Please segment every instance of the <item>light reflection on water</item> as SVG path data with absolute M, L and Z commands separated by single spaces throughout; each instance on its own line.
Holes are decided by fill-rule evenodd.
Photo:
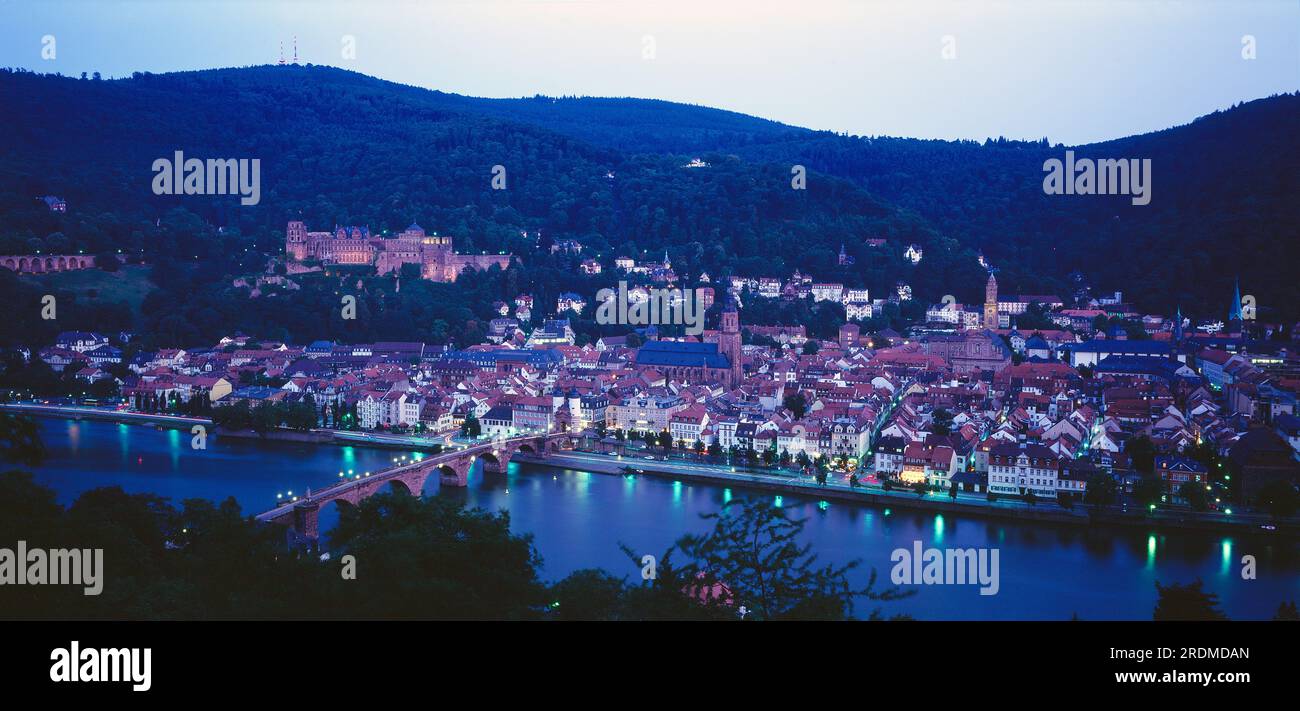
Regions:
M 1294 544 L 1263 536 L 1206 534 L 1055 527 L 899 509 L 882 509 L 837 502 L 823 507 L 818 499 L 693 484 L 686 481 L 548 469 L 512 463 L 506 474 L 484 475 L 476 466 L 467 488 L 439 491 L 438 476 L 430 476 L 424 491 L 490 510 L 508 509 L 516 532 L 530 532 L 544 561 L 543 577 L 554 580 L 580 568 L 599 567 L 635 580 L 640 568 L 618 548 L 624 542 L 636 553 L 660 555 L 683 533 L 707 530 L 699 515 L 715 512 L 733 498 L 754 497 L 782 506 L 788 514 L 807 519 L 805 537 L 823 564 L 862 560 L 853 576 L 862 585 L 875 567 L 881 582 L 888 583 L 891 552 L 920 540 L 927 546 L 1000 548 L 1000 594 L 983 597 L 971 586 L 919 586 L 917 596 L 882 607 L 888 615 L 903 611 L 922 619 L 1068 619 L 1075 612 L 1083 619 L 1149 618 L 1155 601 L 1154 583 L 1189 582 L 1200 577 L 1234 619 L 1269 619 L 1282 600 L 1300 599 L 1300 568 Z M 40 419 L 50 459 L 34 473 L 67 504 L 86 489 L 116 484 L 131 492 L 153 492 L 178 501 L 194 497 L 220 500 L 232 495 L 248 513 L 273 507 L 276 493 L 328 486 L 340 471 L 375 471 L 391 465 L 393 457 L 414 453 L 328 445 L 272 444 L 209 437 L 207 450 L 191 450 L 189 433 L 136 426 Z M 1240 580 L 1242 555 L 1256 557 L 1258 580 Z M 327 531 L 338 519 L 334 506 L 322 508 L 321 527 Z

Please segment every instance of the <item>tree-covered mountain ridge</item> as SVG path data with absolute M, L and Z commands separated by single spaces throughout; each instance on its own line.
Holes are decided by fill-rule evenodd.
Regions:
M 1258 300 L 1261 317 L 1295 317 L 1300 295 L 1288 268 L 1296 262 L 1297 94 L 1248 102 L 1162 131 L 1072 148 L 1082 156 L 1153 158 L 1153 202 L 1132 207 L 1126 198 L 1043 195 L 1042 162 L 1067 150 L 1043 141 L 951 141 L 855 136 L 816 131 L 707 107 L 631 98 L 550 97 L 482 99 L 412 87 L 325 66 L 262 66 L 134 76 L 128 79 L 96 81 L 26 73 L 0 73 L 0 94 L 9 97 L 17 122 L 0 140 L 0 183 L 24 199 L 48 192 L 67 196 L 77 208 L 113 211 L 112 221 L 84 220 L 84 231 L 64 236 L 97 249 L 117 246 L 192 255 L 220 271 L 238 271 L 229 260 L 211 262 L 213 247 L 276 251 L 286 219 L 300 217 L 319 230 L 335 223 L 366 223 L 377 229 L 396 229 L 412 219 L 457 236 L 458 247 L 530 253 L 540 231 L 548 240 L 574 236 L 599 253 L 669 252 L 687 273 L 782 273 L 800 267 L 822 278 L 864 284 L 881 294 L 903 279 L 925 300 L 950 292 L 962 300 L 979 299 L 983 278 L 973 256 L 980 251 L 997 267 L 1004 290 L 1037 293 L 1070 291 L 1066 275 L 1079 270 L 1096 291 L 1121 290 L 1142 308 L 1214 314 L 1225 309 L 1234 277 Z M 241 209 L 230 199 L 149 195 L 147 164 L 180 148 L 193 157 L 262 156 L 263 204 Z M 222 239 L 192 240 L 177 234 L 164 249 L 134 222 L 153 222 L 176 206 L 224 228 Z M 42 239 L 47 216 L 31 215 L 0 238 Z M 798 164 L 809 168 L 808 191 L 790 190 L 790 168 Z M 898 257 L 911 241 L 925 247 L 924 261 L 914 268 Z M 490 190 L 490 167 L 505 166 L 511 189 Z M 853 269 L 839 269 L 834 258 L 841 243 L 857 260 Z M 711 163 L 709 170 L 682 170 L 680 164 L 693 156 Z M 867 237 L 891 238 L 885 255 L 866 246 Z

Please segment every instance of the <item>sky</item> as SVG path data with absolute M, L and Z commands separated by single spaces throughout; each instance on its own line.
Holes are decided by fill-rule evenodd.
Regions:
M 297 42 L 300 63 L 328 64 L 407 84 L 474 96 L 582 95 L 657 98 L 733 110 L 800 126 L 853 134 L 952 139 L 1002 137 L 1080 144 L 1167 128 L 1243 101 L 1300 89 L 1300 0 L 956 1 L 906 0 L 536 0 L 324 1 L 0 0 L 0 65 L 75 76 L 96 70 L 106 76 L 274 63 Z

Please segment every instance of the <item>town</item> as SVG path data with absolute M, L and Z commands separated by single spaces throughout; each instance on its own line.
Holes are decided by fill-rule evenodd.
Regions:
M 498 305 L 485 342 L 437 345 L 415 342 L 285 344 L 234 333 L 211 344 L 181 344 L 124 358 L 131 334 L 63 332 L 52 347 L 21 352 L 83 382 L 80 401 L 144 412 L 208 416 L 227 433 L 326 430 L 383 433 L 413 445 L 508 437 L 527 432 L 569 432 L 578 451 L 687 462 L 702 471 L 763 472 L 812 483 L 969 501 L 1108 505 L 1212 514 L 1293 514 L 1300 424 L 1294 408 L 1300 385 L 1300 359 L 1280 337 L 1284 325 L 1257 323 L 1239 292 L 1224 300 L 1223 318 L 1196 327 L 1181 315 L 1140 314 L 1118 294 L 1002 295 L 995 272 L 980 255 L 988 274 L 983 304 L 964 305 L 947 296 L 903 331 L 862 328 L 886 308 L 914 298 L 903 282 L 885 299 L 871 299 L 867 289 L 823 282 L 797 271 L 787 278 L 698 275 L 696 289 L 707 309 L 717 300 L 716 328 L 671 338 L 651 324 L 579 344 L 569 320 L 599 307 L 595 296 L 565 292 L 550 310 L 525 293 Z M 371 237 L 367 227 L 312 234 L 301 221 L 288 223 L 285 252 L 299 275 L 344 261 L 394 275 L 401 263 L 418 263 L 424 278 L 453 282 L 462 270 L 511 261 L 511 256 L 462 257 L 451 250 L 452 241 L 413 225 L 395 237 Z M 846 317 L 835 339 L 811 338 L 804 326 L 744 323 L 746 303 L 801 300 L 842 304 Z M 585 258 L 578 269 L 672 287 L 682 283 L 666 253 L 661 261 Z M 908 244 L 905 256 L 915 264 L 925 258 L 921 246 Z M 581 254 L 582 244 L 566 239 L 551 248 Z M 655 287 L 635 286 L 627 298 L 644 301 Z M 40 399 L 43 393 L 11 391 L 10 400 Z

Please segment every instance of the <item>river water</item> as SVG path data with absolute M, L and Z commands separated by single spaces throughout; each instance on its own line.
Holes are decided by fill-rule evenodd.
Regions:
M 1156 600 L 1155 583 L 1184 583 L 1200 578 L 1232 619 L 1269 619 L 1283 600 L 1300 600 L 1300 545 L 1267 534 L 1230 536 L 1193 532 L 1158 532 L 1131 528 L 1102 530 L 887 509 L 644 477 L 636 479 L 513 463 L 506 474 L 472 473 L 469 488 L 439 490 L 438 477 L 430 476 L 424 494 L 451 497 L 470 506 L 508 510 L 516 533 L 531 533 L 544 561 L 543 577 L 552 581 L 580 568 L 597 567 L 638 580 L 641 570 L 618 547 L 623 542 L 639 554 L 660 554 L 682 534 L 709 528 L 699 515 L 714 512 L 729 498 L 750 496 L 774 500 L 807 522 L 805 537 L 823 561 L 839 564 L 858 559 L 862 566 L 852 574 L 862 584 L 873 567 L 888 584 L 892 552 L 919 540 L 926 548 L 987 548 L 999 551 L 999 589 L 996 595 L 981 595 L 975 585 L 920 585 L 913 597 L 881 605 L 885 614 L 906 613 L 920 619 L 1016 620 L 1021 619 L 1149 619 Z M 206 450 L 191 449 L 189 433 L 144 426 L 41 418 L 39 422 L 50 456 L 35 472 L 38 481 L 56 490 L 65 505 L 88 489 L 115 484 L 130 492 L 150 492 L 174 499 L 234 497 L 248 514 L 272 508 L 278 495 L 329 485 L 341 471 L 376 471 L 408 452 L 329 445 L 288 444 L 209 438 Z M 1242 556 L 1255 556 L 1256 579 L 1242 580 Z M 331 505 L 321 511 L 322 531 L 337 522 L 337 511 Z

